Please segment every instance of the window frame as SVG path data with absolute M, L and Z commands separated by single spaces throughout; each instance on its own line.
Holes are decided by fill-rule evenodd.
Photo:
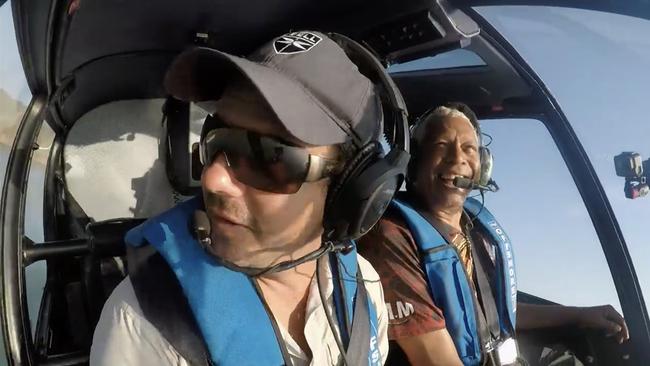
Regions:
M 21 255 L 23 246 L 28 240 L 24 235 L 25 207 L 28 179 L 30 174 L 31 158 L 43 121 L 47 103 L 45 95 L 34 95 L 29 73 L 25 73 L 26 87 L 29 87 L 31 97 L 22 115 L 17 115 L 17 129 L 10 148 L 3 179 L 2 194 L 0 201 L 0 248 L 2 259 L 2 306 L 0 312 L 6 357 L 9 364 L 32 364 L 31 359 L 34 355 L 30 320 L 26 294 L 25 269 Z M 21 68 L 25 69 L 25 61 L 21 39 L 21 25 L 15 23 L 18 2 L 0 1 L 0 7 L 7 6 L 11 7 Z

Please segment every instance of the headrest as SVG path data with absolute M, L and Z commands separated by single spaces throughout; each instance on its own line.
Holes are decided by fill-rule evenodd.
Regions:
M 68 133 L 63 152 L 66 185 L 69 192 L 88 216 L 97 221 L 126 217 L 144 218 L 153 216 L 164 211 L 185 198 L 179 191 L 173 188 L 167 175 L 168 161 L 175 161 L 173 153 L 168 160 L 168 133 L 164 123 L 162 110 L 164 99 L 150 99 L 148 100 L 127 100 L 108 103 L 92 110 L 77 120 Z M 200 129 L 200 123 L 190 125 L 191 136 L 197 140 Z M 175 143 L 176 134 L 170 134 L 169 138 Z M 186 146 L 189 152 L 189 140 Z

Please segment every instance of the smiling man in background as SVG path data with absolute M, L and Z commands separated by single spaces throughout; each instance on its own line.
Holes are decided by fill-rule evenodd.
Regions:
M 417 121 L 412 131 L 411 158 L 407 180 L 407 192 L 395 199 L 383 219 L 359 242 L 359 250 L 377 269 L 384 287 L 390 321 L 389 338 L 397 343 L 391 349 L 393 364 L 403 364 L 398 356 L 402 350 L 412 365 L 497 365 L 516 364 L 519 358 L 515 339 L 515 330 L 570 326 L 603 330 L 621 342 L 629 337 L 623 318 L 610 305 L 585 308 L 517 303 L 514 251 L 504 229 L 479 201 L 467 197 L 471 189 L 493 190 L 496 186 L 490 178 L 492 157 L 482 143 L 479 123 L 471 109 L 462 103 L 451 103 L 428 111 Z

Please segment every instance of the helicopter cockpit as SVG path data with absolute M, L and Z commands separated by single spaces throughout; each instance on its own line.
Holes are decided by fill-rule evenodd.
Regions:
M 542 365 L 543 353 L 561 343 L 587 365 L 641 364 L 650 357 L 650 321 L 630 256 L 606 195 L 576 134 L 555 97 L 517 51 L 474 7 L 506 3 L 530 5 L 528 1 L 360 1 L 311 3 L 304 1 L 223 2 L 193 1 L 181 4 L 171 1 L 146 2 L 46 1 L 15 0 L 0 6 L 11 6 L 19 49 L 32 96 L 16 134 L 8 160 L 1 207 L 3 275 L 2 314 L 7 357 L 10 365 L 86 365 L 94 328 L 106 298 L 127 273 L 123 237 L 127 230 L 194 194 L 200 189 L 192 152 L 206 114 L 200 107 L 168 98 L 162 86 L 163 75 L 174 56 L 187 47 L 201 45 L 244 55 L 271 36 L 296 28 L 327 30 L 342 33 L 369 47 L 387 68 L 405 98 L 411 118 L 446 101 L 464 101 L 484 120 L 503 118 L 534 118 L 543 120 L 569 169 L 588 210 L 611 267 L 619 266 L 614 281 L 634 341 L 618 346 L 600 335 L 561 329 L 520 334 L 520 347 L 531 365 Z M 43 165 L 43 242 L 38 242 L 23 234 L 29 167 L 41 133 L 46 129 L 53 134 Z M 46 278 L 37 316 L 29 317 L 25 268 L 45 262 Z M 575 1 L 562 1 L 554 6 L 583 7 L 650 19 L 648 2 L 625 6 L 606 1 L 586 5 Z M 473 56 L 471 63 L 433 69 L 412 68 L 409 63 L 460 56 Z M 518 299 L 532 303 L 549 303 L 544 299 L 521 291 Z M 387 125 L 385 134 L 395 132 Z

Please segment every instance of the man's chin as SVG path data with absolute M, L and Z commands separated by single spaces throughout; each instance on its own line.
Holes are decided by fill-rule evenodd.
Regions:
M 239 243 L 221 235 L 217 235 L 212 237 L 212 243 L 208 250 L 211 254 L 230 263 L 243 267 L 252 267 L 251 258 L 251 253 L 242 249 L 246 246 L 240 240 Z
M 435 201 L 441 202 L 445 202 L 447 205 L 456 203 L 462 205 L 468 195 L 469 191 L 465 189 L 459 188 L 453 185 L 453 183 L 448 184 L 444 184 L 441 182 L 435 185 L 432 194 Z

